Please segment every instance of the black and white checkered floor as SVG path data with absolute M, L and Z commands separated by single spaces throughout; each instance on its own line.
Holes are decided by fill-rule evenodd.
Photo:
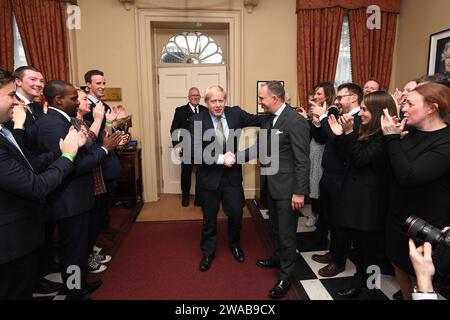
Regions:
M 356 268 L 351 259 L 347 259 L 346 270 L 334 277 L 328 278 L 321 277 L 318 273 L 319 269 L 325 266 L 312 260 L 312 254 L 323 254 L 327 252 L 318 240 L 318 233 L 315 226 L 311 227 L 305 226 L 308 216 L 312 215 L 311 209 L 311 205 L 306 205 L 301 211 L 302 216 L 299 217 L 297 232 L 297 245 L 298 261 L 294 275 L 295 281 L 299 281 L 310 300 L 339 300 L 335 293 L 338 290 L 345 288 L 350 287 L 352 283 L 352 277 L 356 270 Z M 381 274 L 380 287 L 372 298 L 378 300 L 393 300 L 392 296 L 400 289 L 395 279 L 392 275 Z M 267 210 L 259 210 L 264 219 L 268 220 Z M 359 299 L 365 299 L 364 293 L 362 294 Z M 439 296 L 440 300 L 445 300 L 443 296 Z
M 310 300 L 329 300 L 340 299 L 334 294 L 337 290 L 351 286 L 352 281 L 352 277 L 356 270 L 356 268 L 350 258 L 347 262 L 345 272 L 341 273 L 334 277 L 328 278 L 321 277 L 317 271 L 325 265 L 316 262 L 311 259 L 313 254 L 322 254 L 327 252 L 318 239 L 318 233 L 315 226 L 309 228 L 305 225 L 308 216 L 312 215 L 311 209 L 311 205 L 306 205 L 301 211 L 301 215 L 298 222 L 297 235 L 298 261 L 294 275 L 295 281 L 299 282 Z M 393 300 L 392 295 L 399 290 L 399 286 L 392 275 L 381 274 L 380 288 L 372 299 L 383 300 Z M 45 295 L 39 294 L 34 294 L 32 299 L 39 300 L 65 300 L 66 296 L 57 292 Z M 46 276 L 47 280 L 62 283 L 61 275 L 57 272 Z M 267 210 L 260 210 L 261 215 L 268 225 L 268 219 Z M 439 295 L 439 300 L 446 300 L 445 298 Z M 364 294 L 359 298 L 364 300 Z

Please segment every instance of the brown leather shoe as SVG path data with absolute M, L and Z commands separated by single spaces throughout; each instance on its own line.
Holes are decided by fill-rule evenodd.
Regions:
M 332 257 L 330 253 L 328 251 L 328 253 L 320 255 L 318 254 L 313 254 L 311 259 L 317 262 L 325 264 L 329 264 L 333 263 Z
M 319 268 L 318 274 L 323 277 L 333 277 L 340 273 L 345 271 L 345 266 L 343 267 L 339 267 L 335 264 L 334 263 L 330 263 L 324 267 L 320 269 Z

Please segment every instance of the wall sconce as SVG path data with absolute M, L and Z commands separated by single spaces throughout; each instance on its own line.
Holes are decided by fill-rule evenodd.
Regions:
M 247 11 L 250 15 L 253 11 L 254 7 L 256 7 L 258 4 L 259 0 L 244 0 L 244 6 L 247 10 Z
M 135 2 L 135 0 L 119 0 L 119 2 L 123 3 L 124 6 L 127 11 L 131 10 L 131 4 L 132 6 Z

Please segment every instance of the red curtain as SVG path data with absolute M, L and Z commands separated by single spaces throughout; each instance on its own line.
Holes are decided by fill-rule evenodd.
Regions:
M 13 71 L 14 65 L 14 48 L 13 25 L 13 12 L 12 7 L 11 0 L 0 0 L 0 64 L 0 68 L 7 69 L 5 70 Z
M 393 53 L 395 44 L 397 17 L 397 13 L 381 12 L 381 28 L 370 30 L 367 26 L 368 15 L 365 8 L 359 8 L 361 9 L 349 10 L 349 22 L 351 50 L 352 72 L 353 82 L 362 86 L 368 80 L 372 78 L 379 81 L 382 90 L 388 90 L 391 74 Z
M 368 7 L 374 5 L 379 6 L 383 12 L 400 13 L 400 0 L 297 0 L 297 11 L 303 9 L 319 9 L 335 7 L 341 7 L 347 9 L 356 9 L 364 7 Z
M 70 1 L 50 0 L 12 0 L 14 13 L 16 18 L 28 64 L 40 69 L 47 81 L 52 79 L 69 80 L 69 62 L 67 32 L 65 10 L 65 3 Z
M 342 26 L 344 15 L 344 9 L 339 7 L 309 10 L 299 10 L 297 14 L 297 58 L 298 80 L 299 106 L 307 103 L 308 92 L 315 85 L 325 81 L 334 82 L 339 53 Z

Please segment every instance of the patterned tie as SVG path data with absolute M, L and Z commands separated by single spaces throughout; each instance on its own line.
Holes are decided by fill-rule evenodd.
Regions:
M 4 127 L 0 127 L 0 134 L 1 134 L 18 150 L 26 161 L 32 171 L 34 171 L 33 167 L 31 165 L 21 149 L 15 139 L 12 133 L 8 129 Z
M 226 138 L 224 132 L 223 123 L 222 125 L 221 117 L 216 117 L 217 120 L 216 135 L 218 143 L 223 147 L 223 150 L 226 150 Z

